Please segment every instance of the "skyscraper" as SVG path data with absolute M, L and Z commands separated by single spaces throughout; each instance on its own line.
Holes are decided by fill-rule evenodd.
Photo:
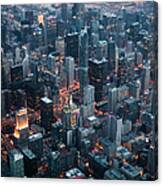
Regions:
M 9 153 L 9 162 L 10 172 L 11 176 L 18 177 L 23 177 L 24 175 L 24 166 L 23 155 L 20 151 L 16 149 L 12 149 Z
M 108 90 L 108 106 L 109 112 L 114 112 L 114 114 L 116 110 L 116 106 L 118 97 L 117 98 L 118 94 L 118 89 L 115 87 L 111 88 L 111 86 Z
M 25 176 L 30 177 L 34 176 L 37 172 L 37 160 L 36 156 L 30 149 L 26 148 L 25 147 L 22 151 L 22 152 L 24 156 L 24 166 Z
M 41 112 L 41 123 L 42 127 L 44 127 L 46 131 L 50 130 L 51 129 L 51 125 L 53 120 L 53 104 L 52 100 L 46 97 L 43 97 L 41 100 L 40 108 Z
M 79 74 L 80 86 L 81 94 L 83 94 L 84 87 L 88 85 L 88 35 L 86 27 L 84 27 L 86 28 L 81 31 L 79 39 L 80 39 L 79 46 Z
M 29 149 L 31 149 L 31 151 L 38 157 L 36 158 L 41 158 L 41 157 L 43 153 L 43 137 L 42 133 L 38 133 L 31 135 L 29 138 Z
M 68 33 L 65 37 L 65 56 L 69 57 L 68 56 L 74 57 L 75 61 L 79 58 L 79 34 L 76 32 L 72 33 Z
M 105 96 L 104 85 L 106 84 L 107 78 L 107 60 L 104 58 L 100 59 L 102 60 L 92 59 L 90 59 L 89 62 L 89 74 L 90 84 L 94 86 L 95 88 L 95 101 L 98 102 L 102 100 L 103 100 L 104 94 Z
M 65 60 L 65 69 L 67 76 L 67 88 L 71 87 L 69 86 L 73 84 L 74 78 L 74 64 L 75 66 L 74 62 L 74 58 L 72 57 L 66 57 Z
M 98 43 L 96 51 L 96 59 L 101 60 L 103 59 L 101 58 L 103 58 L 107 59 L 108 57 L 108 44 L 106 40 L 99 40 Z
M 111 115 L 110 119 L 109 117 L 110 121 L 109 119 L 111 133 L 109 134 L 111 134 L 110 138 L 112 142 L 116 144 L 118 146 L 122 145 L 121 144 L 121 139 L 122 133 L 121 135 L 122 127 L 122 118 L 119 117 L 114 115 Z
M 21 110 L 17 111 L 16 116 L 16 125 L 15 129 L 14 134 L 15 145 L 21 148 L 22 148 L 28 145 L 28 120 L 27 109 L 25 108 L 23 109 L 19 109 Z

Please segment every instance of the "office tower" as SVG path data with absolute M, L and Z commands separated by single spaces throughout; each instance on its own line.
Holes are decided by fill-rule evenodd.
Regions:
M 113 143 L 114 143 L 118 146 L 122 145 L 121 144 L 121 139 L 122 133 L 121 135 L 122 127 L 122 118 L 121 118 L 117 116 L 113 116 L 111 119 L 111 132 L 112 130 L 111 139 Z
M 16 110 L 18 110 L 22 108 L 27 107 L 26 93 L 25 92 L 23 89 L 18 89 L 12 92 L 12 96 L 10 102 L 11 100 L 10 105 L 10 106 L 13 105 L 14 106 Z
M 111 71 L 113 69 L 115 69 L 116 55 L 116 46 L 115 41 L 112 40 L 108 42 L 108 61 L 109 65 L 108 66 L 108 70 Z
M 65 24 L 68 22 L 68 7 L 66 3 L 62 4 L 61 5 L 61 17 Z
M 1 116 L 2 118 L 6 116 L 6 115 L 9 111 L 11 106 L 12 101 L 12 97 L 11 90 L 7 89 L 2 89 L 1 94 Z
M 11 149 L 13 150 L 9 151 L 9 159 L 10 175 L 13 177 L 24 177 L 24 166 L 23 155 L 20 151 L 16 149 Z
M 155 120 L 153 115 L 151 113 L 144 111 L 145 112 L 141 112 L 140 115 L 140 119 L 142 123 L 142 129 L 143 131 L 148 133 L 148 132 L 152 131 L 153 129 L 154 131 L 154 120 Z M 153 130 L 153 135 L 154 136 L 155 135 L 154 132 Z
M 50 54 L 49 52 L 47 63 L 47 67 L 50 72 L 54 72 L 58 70 L 56 68 L 55 70 L 56 62 L 56 54 L 57 56 L 56 52 L 51 52 Z
M 24 44 L 29 42 L 30 36 L 31 31 L 30 22 L 26 20 L 23 20 L 20 22 L 21 26 L 21 31 L 20 29 L 21 39 L 22 43 Z
M 92 47 L 92 49 L 93 51 L 92 51 L 95 56 L 94 52 L 93 48 L 94 49 L 96 47 L 97 47 L 99 39 L 99 35 L 96 33 L 91 33 L 90 38 L 90 43 Z
M 29 107 L 34 109 L 37 110 L 40 108 L 40 100 L 44 95 L 44 88 L 41 83 L 28 82 L 26 85 L 25 90 L 27 94 L 27 104 Z M 36 73 L 36 78 L 38 78 L 37 74 Z
M 3 60 L 3 57 L 1 60 L 1 87 L 5 89 L 6 88 L 8 88 L 11 81 L 11 76 L 10 78 L 11 72 L 11 67 L 12 61 L 8 60 Z
M 77 139 L 77 132 L 76 128 L 72 128 L 74 129 L 68 130 L 66 131 L 66 135 L 65 142 L 66 146 L 70 148 L 72 147 L 76 147 Z
M 47 16 L 45 19 L 44 33 L 45 37 L 44 35 L 45 39 L 45 44 L 50 43 L 50 44 L 54 44 L 55 42 L 57 27 L 57 19 L 56 15 L 49 15 L 51 16 Z
M 72 98 L 70 95 L 70 100 L 68 105 L 64 105 L 64 107 L 62 113 L 62 121 L 65 128 L 68 129 L 76 128 L 78 124 L 79 110 L 75 104 L 73 103 L 72 102 Z
M 65 37 L 65 56 L 68 56 L 66 57 L 70 56 L 74 58 L 76 62 L 77 59 L 78 61 L 79 55 L 79 34 L 76 32 L 72 33 L 68 33 Z
M 139 100 L 140 96 L 141 88 L 141 84 L 140 80 L 135 80 L 137 81 L 131 82 L 129 84 L 129 89 L 130 95 L 134 97 L 135 99 Z
M 21 150 L 23 151 L 22 152 L 24 156 L 24 168 L 25 176 L 30 177 L 34 176 L 37 172 L 37 160 L 36 156 L 30 149 L 26 148 L 25 148 Z
M 127 85 L 123 85 L 117 88 L 119 89 L 116 91 L 118 91 L 117 95 L 117 99 L 118 101 L 122 101 L 123 100 L 129 96 L 129 87 Z
M 86 67 L 79 67 L 79 75 L 80 89 L 81 95 L 83 95 L 84 88 L 89 84 L 88 73 L 88 68 Z
M 88 86 L 84 87 L 82 100 L 82 104 L 80 110 L 80 115 L 81 117 L 80 118 L 81 120 L 80 123 L 82 127 L 84 121 L 90 116 L 94 115 L 94 100 L 95 90 L 94 86 L 90 85 L 86 85 Z
M 29 72 L 29 57 L 28 52 L 26 47 L 23 48 L 25 55 L 25 56 L 22 62 L 23 70 L 23 78 L 26 78 L 28 76 Z
M 109 112 L 114 112 L 115 113 L 116 112 L 116 108 L 118 99 L 118 89 L 115 87 L 111 88 L 113 87 L 109 87 L 108 90 L 108 108 Z
M 139 116 L 139 111 L 140 113 L 139 109 L 138 102 L 135 98 L 131 97 L 127 99 L 125 99 L 123 104 L 124 108 L 122 113 L 124 113 L 123 117 L 125 117 L 122 119 L 128 119 L 132 121 L 133 123 L 137 121 L 135 120 L 137 120 Z
M 17 46 L 15 49 L 15 64 L 17 64 L 21 62 L 21 56 L 20 55 L 21 51 L 19 47 Z
M 94 102 L 94 98 L 95 90 L 94 86 L 90 85 L 89 85 L 85 87 L 84 90 L 82 100 L 84 101 L 82 101 L 84 105 L 87 105 L 95 103 Z
M 42 14 L 41 14 L 37 16 L 37 20 L 39 25 L 38 26 L 36 29 L 36 31 L 34 33 L 34 37 L 36 37 L 38 41 L 38 46 L 47 46 L 47 29 L 45 16 Z
M 80 40 L 79 45 L 79 72 L 80 88 L 81 94 L 83 94 L 83 91 L 84 87 L 88 85 L 88 35 L 86 27 L 84 27 L 86 28 L 82 30 L 79 37 L 79 42 Z
M 14 82 L 18 82 L 22 80 L 23 80 L 23 65 L 22 64 L 19 64 L 11 66 L 11 81 Z
M 126 48 L 126 53 L 128 54 L 133 52 L 133 42 L 131 41 L 127 41 Z
M 108 44 L 106 40 L 99 40 L 97 45 L 96 52 L 96 59 L 101 60 L 103 59 L 101 58 L 103 58 L 107 59 L 108 57 Z
M 103 179 L 105 171 L 108 169 L 108 164 L 107 157 L 103 155 L 99 155 L 95 153 L 91 152 L 88 153 L 89 163 L 89 167 L 90 167 L 92 171 L 92 175 L 97 179 Z
M 123 122 L 122 129 L 122 135 L 128 134 L 132 129 L 132 122 L 130 120 L 126 120 Z
M 58 53 L 62 56 L 66 55 L 65 54 L 65 47 L 64 38 L 62 37 L 57 37 L 55 41 L 55 48 Z
M 34 22 L 34 14 L 33 10 L 26 10 L 25 13 L 25 20 L 29 22 L 31 26 Z
M 107 40 L 107 32 L 104 27 L 104 26 L 100 24 L 99 27 L 99 39 L 102 40 Z
M 154 180 L 157 176 L 157 159 L 156 155 L 157 157 L 156 152 L 156 148 L 152 146 L 151 145 L 148 151 L 147 164 L 147 169 L 152 176 L 152 177 Z
M 66 79 L 67 81 L 67 88 L 68 88 L 73 84 L 74 78 L 74 66 L 75 66 L 74 62 L 74 58 L 72 57 L 66 57 L 65 60 L 65 69 L 67 77 Z
M 32 48 L 41 47 L 39 46 L 44 46 L 44 30 L 42 25 L 39 26 L 34 29 L 33 36 L 33 41 L 35 41 L 31 43 Z
M 37 133 L 32 135 L 30 135 L 28 141 L 29 139 L 29 149 L 36 155 L 38 159 L 40 159 L 43 153 L 43 137 L 42 133 Z
M 61 161 L 60 163 L 61 157 L 60 159 L 61 156 L 59 151 L 53 151 L 55 152 L 51 152 L 49 158 L 49 164 L 50 172 L 51 176 L 55 177 L 59 176 L 59 174 L 61 171 Z
M 106 59 L 104 57 L 102 60 L 92 59 L 89 60 L 89 74 L 90 84 L 94 86 L 95 88 L 95 101 L 98 102 L 103 100 L 105 92 L 104 89 L 104 85 L 106 84 L 107 78 L 107 70 L 108 64 Z
M 26 147 L 28 144 L 28 119 L 27 110 L 26 108 L 22 108 L 24 109 L 19 109 L 21 110 L 17 111 L 16 116 L 16 125 L 14 133 L 14 137 L 15 145 L 21 148 Z
M 66 33 L 66 24 L 62 19 L 58 19 L 60 20 L 57 20 L 57 26 L 56 30 L 57 28 L 56 33 L 56 37 L 64 37 L 64 36 Z
M 51 129 L 51 125 L 53 120 L 53 104 L 52 100 L 46 97 L 42 97 L 44 98 L 41 98 L 40 108 L 41 112 L 41 126 L 45 128 L 46 132 Z
M 53 139 L 55 144 L 59 142 L 63 142 L 64 138 L 64 130 L 63 123 L 60 121 L 58 121 L 52 124 L 51 134 L 52 138 Z
M 136 64 L 138 64 L 138 65 L 143 63 L 143 54 L 141 52 L 137 52 L 136 55 Z
M 84 10 L 85 7 L 83 3 L 74 3 L 72 7 L 72 16 L 80 17 L 83 16 Z
M 150 64 L 145 64 L 143 70 L 143 81 L 142 86 L 143 84 L 143 90 L 145 90 L 149 88 L 150 74 L 150 69 L 151 71 Z
M 80 67 L 88 67 L 88 32 L 86 26 L 81 32 L 79 38 L 79 55 L 80 63 Z

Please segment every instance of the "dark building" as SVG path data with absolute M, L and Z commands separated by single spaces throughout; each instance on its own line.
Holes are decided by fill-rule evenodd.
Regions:
M 31 135 L 29 138 L 29 149 L 31 149 L 31 151 L 38 157 L 36 158 L 41 158 L 41 157 L 43 153 L 43 137 L 42 133 L 38 133 Z
M 13 82 L 17 82 L 23 80 L 23 68 L 22 64 L 16 64 L 18 65 L 13 65 L 11 68 L 11 81 Z
M 102 100 L 104 96 L 105 93 L 104 88 L 105 83 L 106 85 L 107 77 L 107 61 L 104 57 L 102 60 L 90 59 L 89 62 L 89 76 L 90 84 L 94 86 L 95 88 L 95 101 L 98 102 Z
M 24 156 L 24 168 L 25 176 L 29 177 L 33 177 L 37 172 L 37 159 L 35 155 L 30 149 L 26 148 L 27 149 L 23 149 L 22 152 Z
M 108 44 L 108 63 L 109 61 L 108 70 L 111 71 L 113 69 L 115 69 L 115 65 L 116 55 L 116 48 L 115 41 L 109 41 Z
M 41 113 L 41 123 L 42 127 L 44 127 L 46 131 L 50 130 L 51 129 L 51 125 L 53 120 L 53 104 L 52 100 L 48 99 L 50 98 L 45 97 L 41 99 L 40 107 Z
M 64 138 L 64 128 L 62 122 L 58 121 L 52 124 L 51 134 L 53 141 L 54 139 L 54 144 L 55 144 L 59 142 L 63 142 Z
M 79 36 L 77 32 L 73 32 L 75 33 L 68 33 L 66 37 L 65 35 L 65 56 L 68 56 L 66 57 L 70 56 L 74 58 L 76 61 L 79 57 Z

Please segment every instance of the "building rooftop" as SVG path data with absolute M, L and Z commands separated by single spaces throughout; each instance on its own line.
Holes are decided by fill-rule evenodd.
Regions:
M 40 101 L 42 101 L 48 104 L 52 103 L 52 99 L 51 101 L 48 97 L 44 97 L 40 99 L 42 100 Z
M 84 172 L 83 174 L 78 168 L 73 168 L 71 169 L 67 171 L 66 170 L 65 176 L 68 178 L 75 179 L 79 178 L 77 179 L 81 178 L 85 178 Z
M 35 155 L 30 149 L 26 148 L 22 150 L 23 154 L 29 158 L 29 159 L 33 159 L 37 157 Z
M 35 141 L 33 140 L 39 139 L 43 137 L 42 133 L 37 133 L 32 135 L 29 137 L 30 142 L 31 141 Z
M 23 154 L 19 151 L 17 149 L 13 149 L 9 152 L 9 156 L 14 160 L 12 161 L 17 161 L 21 159 L 23 159 Z
M 139 172 L 131 165 L 129 164 L 125 164 L 125 165 L 121 167 L 121 171 L 128 176 L 132 178 L 135 178 L 139 176 Z

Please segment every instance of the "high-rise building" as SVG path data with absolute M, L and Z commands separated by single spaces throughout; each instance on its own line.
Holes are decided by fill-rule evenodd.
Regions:
M 96 59 L 101 60 L 103 59 L 101 58 L 103 58 L 107 59 L 108 57 L 108 44 L 106 40 L 99 40 L 98 43 L 96 50 Z
M 26 78 L 28 76 L 29 72 L 29 57 L 28 52 L 26 47 L 23 47 L 23 48 L 25 55 L 25 56 L 22 62 L 23 70 L 23 77 Z
M 63 142 L 64 138 L 64 130 L 63 123 L 60 121 L 58 121 L 52 124 L 51 134 L 52 138 L 56 144 L 58 142 Z
M 17 82 L 23 80 L 23 68 L 22 64 L 16 64 L 18 65 L 13 65 L 11 68 L 11 81 L 13 82 Z
M 132 96 L 138 100 L 139 100 L 140 96 L 141 88 L 141 84 L 140 80 L 136 80 L 138 81 L 130 82 L 129 85 L 129 91 L 131 96 Z
M 105 93 L 104 87 L 106 83 L 107 79 L 107 61 L 104 57 L 102 60 L 92 59 L 89 60 L 89 74 L 90 84 L 94 86 L 95 88 L 95 101 L 98 102 L 102 100 L 103 100 Z
M 82 99 L 82 104 L 80 110 L 80 120 L 81 118 L 80 123 L 82 127 L 84 121 L 86 121 L 86 120 L 89 116 L 93 116 L 94 114 L 94 100 L 95 90 L 94 86 L 90 85 L 86 85 L 88 86 L 84 87 Z
M 112 130 L 111 134 L 111 138 L 112 142 L 116 144 L 118 146 L 122 145 L 121 144 L 121 139 L 122 133 L 121 135 L 122 127 L 122 118 L 119 118 L 117 115 L 117 117 L 113 115 L 111 118 L 111 124 L 110 122 L 111 126 L 111 132 Z
M 19 109 L 21 110 L 17 111 L 16 116 L 16 125 L 14 133 L 14 137 L 15 145 L 21 148 L 22 148 L 28 145 L 28 134 L 29 136 L 28 129 L 28 120 L 27 109 L 23 108 L 25 109 Z
M 66 57 L 65 60 L 65 69 L 67 76 L 66 80 L 67 78 L 67 88 L 71 87 L 69 86 L 73 84 L 74 78 L 74 66 L 75 68 L 74 64 L 75 66 L 74 62 L 74 58 L 72 57 Z
M 118 89 L 115 87 L 111 88 L 110 86 L 108 89 L 108 108 L 109 112 L 114 112 L 115 113 L 116 112 L 116 108 L 118 99 Z
M 150 74 L 150 69 L 151 69 L 149 64 L 145 64 L 143 70 L 143 85 L 142 83 L 143 87 L 144 91 L 145 90 L 149 88 Z
M 30 177 L 34 176 L 37 172 L 37 160 L 36 156 L 30 149 L 26 148 L 25 148 L 21 150 L 23 151 L 22 152 L 24 156 L 24 166 L 25 176 Z
M 46 131 L 50 130 L 51 129 L 51 125 L 53 120 L 53 104 L 52 100 L 46 97 L 43 97 L 41 100 L 40 106 L 41 114 L 41 123 L 42 127 L 44 127 Z
M 81 31 L 79 39 L 80 39 L 79 46 L 79 72 L 80 88 L 81 93 L 83 96 L 83 93 L 84 87 L 88 85 L 88 33 L 86 28 Z
M 78 124 L 79 110 L 77 106 L 73 103 L 72 102 L 72 97 L 70 97 L 70 101 L 69 101 L 70 103 L 69 104 L 64 106 L 62 113 L 62 121 L 64 126 L 67 130 L 69 129 L 76 128 Z
M 29 137 L 29 149 L 31 149 L 31 151 L 38 157 L 36 158 L 41 158 L 41 157 L 43 153 L 43 137 L 42 133 L 38 133 L 34 134 L 30 136 Z
M 9 159 L 10 175 L 13 177 L 24 177 L 24 167 L 23 154 L 19 151 L 16 149 L 14 149 L 10 151 L 9 154 Z
M 79 34 L 76 32 L 72 33 L 68 33 L 65 37 L 65 56 L 70 56 L 74 58 L 75 60 L 76 61 L 79 57 Z
M 59 174 L 61 171 L 61 167 L 60 156 L 60 152 L 59 151 L 55 151 L 50 153 L 49 162 L 50 173 L 52 177 L 53 176 L 55 177 L 59 176 Z
M 115 41 L 111 40 L 113 41 L 109 41 L 108 44 L 108 59 L 109 65 L 108 66 L 108 70 L 113 69 L 115 68 L 116 54 L 116 48 Z

